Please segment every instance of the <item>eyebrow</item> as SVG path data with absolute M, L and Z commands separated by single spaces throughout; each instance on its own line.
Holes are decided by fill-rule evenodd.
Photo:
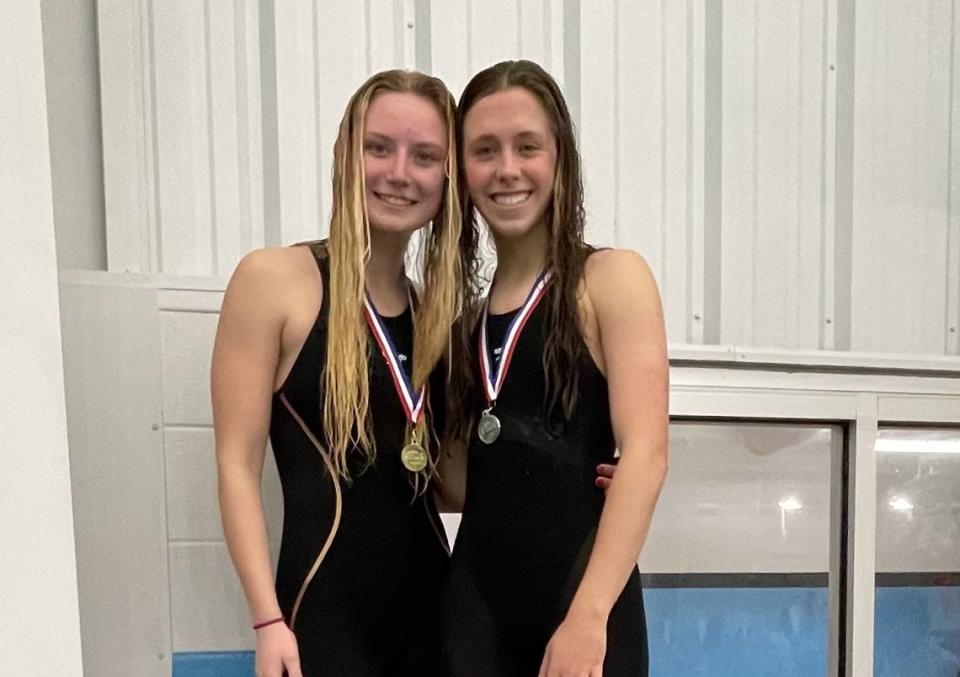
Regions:
M 372 140 L 377 141 L 384 141 L 392 143 L 395 143 L 395 139 L 387 135 L 374 131 L 365 131 L 364 141 L 368 141 Z M 444 146 L 429 142 L 416 142 L 412 144 L 412 148 L 419 150 L 429 150 L 444 153 Z
M 530 130 L 526 130 L 513 135 L 513 140 L 526 140 L 530 139 L 540 141 L 544 138 L 542 133 Z M 500 142 L 496 135 L 487 133 L 480 136 L 470 142 L 470 146 L 480 143 L 493 141 L 494 142 Z

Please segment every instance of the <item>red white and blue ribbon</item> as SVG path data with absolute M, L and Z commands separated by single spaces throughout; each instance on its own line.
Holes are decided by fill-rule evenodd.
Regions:
M 499 363 L 491 364 L 486 330 L 489 301 L 489 295 L 484 305 L 479 335 L 479 360 L 486 398 L 491 408 L 496 401 L 506 377 L 515 347 L 527 321 L 544 296 L 551 278 L 551 271 L 547 270 L 540 274 L 524 302 L 508 327 L 502 344 Z
M 366 318 L 371 331 L 377 343 L 392 376 L 397 393 L 408 419 L 412 425 L 416 426 L 423 414 L 423 406 L 426 400 L 427 390 L 426 382 L 419 392 L 415 392 L 410 376 L 402 364 L 397 350 L 390 336 L 389 331 L 369 296 L 365 291 L 364 298 L 364 309 Z M 411 310 L 413 307 L 413 302 L 408 288 L 408 294 Z

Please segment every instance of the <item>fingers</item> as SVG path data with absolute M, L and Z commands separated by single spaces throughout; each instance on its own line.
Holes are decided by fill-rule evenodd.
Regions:
M 597 476 L 594 481 L 595 486 L 605 491 L 611 486 L 611 480 L 614 475 L 616 470 L 616 466 L 612 464 L 598 464 L 596 467 Z
M 602 464 L 604 463 L 596 465 L 596 471 L 599 476 L 607 478 L 612 478 L 616 471 L 616 464 Z

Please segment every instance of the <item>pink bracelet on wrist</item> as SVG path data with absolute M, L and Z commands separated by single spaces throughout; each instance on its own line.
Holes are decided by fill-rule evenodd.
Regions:
M 264 627 L 278 623 L 284 622 L 285 619 L 281 616 L 276 618 L 266 621 L 259 623 L 253 625 L 253 630 L 258 630 Z

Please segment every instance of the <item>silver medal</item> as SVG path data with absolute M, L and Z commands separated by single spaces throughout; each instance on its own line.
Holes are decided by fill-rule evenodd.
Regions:
M 484 412 L 479 421 L 477 427 L 477 433 L 480 440 L 486 444 L 491 444 L 497 440 L 501 431 L 501 424 L 498 417 L 488 412 Z
M 493 444 L 499 437 L 501 432 L 501 421 L 491 411 L 495 405 L 508 371 L 512 354 L 526 321 L 545 294 L 551 275 L 550 270 L 543 270 L 538 276 L 523 305 L 514 316 L 507 329 L 502 345 L 494 347 L 499 360 L 492 364 L 487 339 L 487 327 L 489 295 L 484 305 L 478 337 L 479 366 L 488 407 L 483 411 L 477 425 L 477 437 L 487 445 Z

